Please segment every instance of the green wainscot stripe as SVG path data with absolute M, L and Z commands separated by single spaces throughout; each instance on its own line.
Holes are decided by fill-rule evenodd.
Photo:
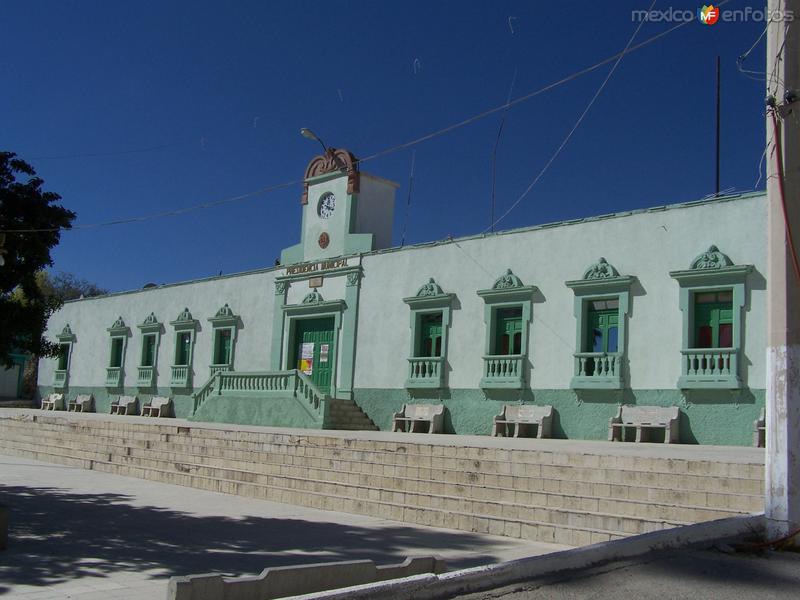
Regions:
M 485 396 L 481 390 L 463 389 L 433 391 L 429 394 L 410 395 L 407 390 L 391 389 L 362 389 L 354 390 L 355 401 L 382 431 L 390 431 L 393 413 L 399 411 L 404 403 L 443 403 L 447 409 L 445 415 L 445 433 L 490 435 L 493 417 L 501 412 L 503 405 L 521 403 L 553 406 L 555 411 L 552 433 L 554 438 L 599 440 L 607 440 L 608 421 L 615 414 L 620 403 L 659 406 L 679 406 L 681 414 L 680 429 L 680 442 L 694 444 L 750 446 L 753 439 L 753 425 L 765 404 L 765 390 L 640 390 L 525 390 L 521 392 L 513 390 L 496 390 Z

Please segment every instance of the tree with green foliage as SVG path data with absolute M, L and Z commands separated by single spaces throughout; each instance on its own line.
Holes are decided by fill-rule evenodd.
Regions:
M 63 272 L 49 273 L 45 271 L 41 271 L 37 276 L 38 285 L 46 296 L 53 296 L 64 302 L 82 298 L 86 298 L 108 294 L 109 291 L 87 280 L 70 273 Z
M 43 181 L 31 166 L 11 152 L 0 152 L 0 235 L 5 234 L 3 253 L 4 264 L 0 268 L 0 365 L 12 366 L 11 352 L 23 352 L 38 356 L 56 356 L 58 346 L 44 338 L 48 318 L 63 301 L 54 295 L 47 295 L 37 281 L 37 274 L 53 262 L 49 251 L 59 243 L 62 229 L 69 229 L 75 217 L 75 213 L 59 205 L 60 195 L 42 189 Z

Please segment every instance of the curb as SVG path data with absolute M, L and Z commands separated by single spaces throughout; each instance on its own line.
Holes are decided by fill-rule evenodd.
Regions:
M 539 556 L 445 573 L 440 575 L 426 574 L 388 581 L 289 597 L 293 600 L 354 600 L 380 598 L 390 600 L 431 600 L 462 594 L 484 591 L 558 572 L 584 568 L 607 562 L 635 557 L 657 550 L 712 542 L 723 539 L 762 533 L 765 529 L 764 513 L 744 515 L 649 533 L 627 538 Z

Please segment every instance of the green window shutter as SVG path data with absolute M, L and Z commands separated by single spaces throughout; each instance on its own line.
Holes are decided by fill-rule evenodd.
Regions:
M 598 309 L 590 308 L 587 317 L 587 332 L 585 346 L 583 351 L 588 352 L 608 352 L 613 353 L 618 351 L 619 309 Z
M 231 346 L 232 341 L 231 336 L 231 331 L 228 329 L 218 329 L 217 333 L 214 364 L 230 364 Z
M 717 348 L 732 347 L 733 309 L 731 300 L 729 300 L 730 292 L 711 292 L 707 293 L 696 293 L 694 299 L 694 348 Z
M 183 332 L 177 335 L 177 342 L 176 365 L 180 366 L 189 365 L 189 356 L 191 340 L 191 334 L 188 332 Z
M 425 357 L 437 357 L 441 356 L 442 332 L 442 313 L 422 315 L 420 323 L 420 346 L 416 356 Z
M 61 344 L 59 349 L 58 370 L 67 370 L 67 367 L 69 358 L 70 344 Z
M 508 309 L 498 309 L 496 319 L 496 331 L 495 348 L 494 353 L 497 355 L 521 354 L 522 320 L 521 308 L 510 308 Z
M 112 341 L 111 356 L 110 367 L 117 368 L 121 367 L 122 363 L 122 356 L 123 338 L 113 338 Z
M 156 335 L 145 335 L 143 338 L 142 359 L 141 366 L 149 367 L 154 366 L 155 351 Z

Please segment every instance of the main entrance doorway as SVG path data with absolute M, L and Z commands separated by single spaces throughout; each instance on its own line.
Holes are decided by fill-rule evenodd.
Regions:
M 326 393 L 330 392 L 334 364 L 336 359 L 335 346 L 334 318 L 329 316 L 324 318 L 302 319 L 295 320 L 294 353 L 295 367 L 309 376 L 314 384 L 322 391 Z

